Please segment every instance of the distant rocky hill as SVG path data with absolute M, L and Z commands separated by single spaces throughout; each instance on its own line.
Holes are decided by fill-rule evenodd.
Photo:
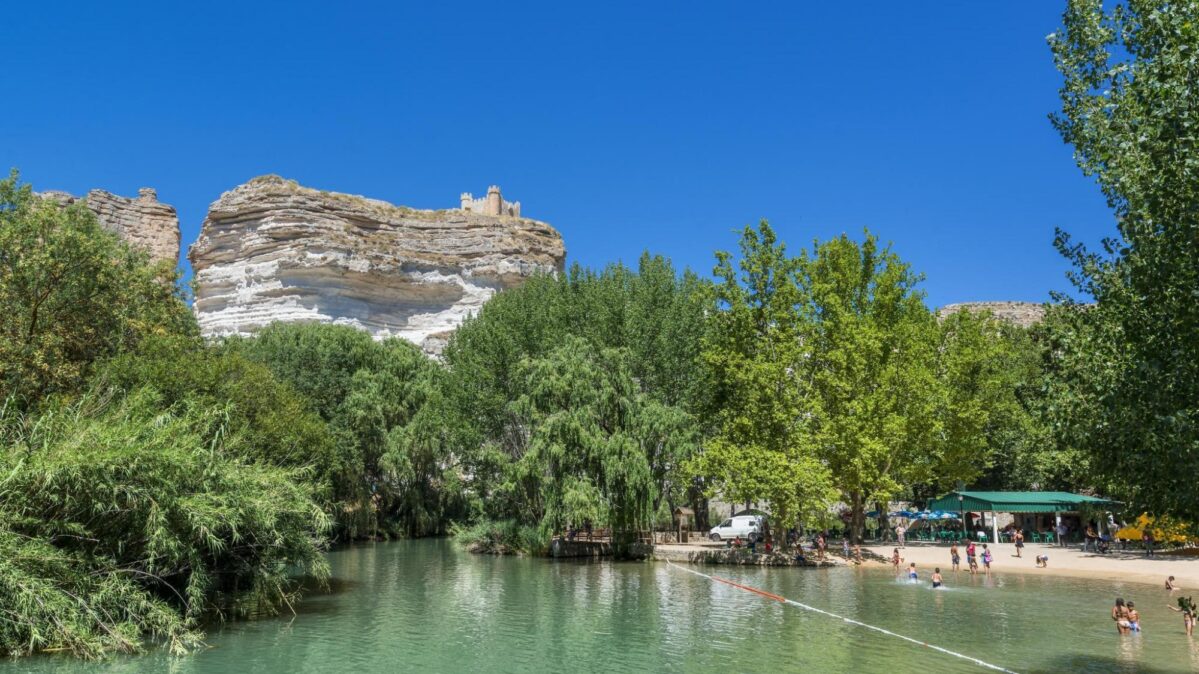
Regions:
M 122 197 L 100 189 L 92 189 L 83 199 L 87 207 L 96 214 L 101 226 L 116 233 L 129 242 L 145 251 L 156 261 L 169 261 L 173 267 L 179 260 L 181 235 L 175 207 L 157 201 L 156 191 L 151 188 L 140 188 L 138 198 Z M 51 199 L 63 205 L 73 203 L 80 199 L 63 191 L 47 191 L 39 194 L 44 198 Z
M 194 309 L 204 335 L 251 334 L 274 321 L 321 321 L 360 327 L 378 338 L 393 336 L 408 339 L 430 352 L 438 352 L 455 328 L 499 289 L 517 286 L 534 273 L 560 270 L 566 254 L 561 235 L 550 225 L 520 216 L 520 203 L 504 201 L 496 186 L 481 200 L 463 192 L 455 209 L 417 210 L 359 196 L 315 190 L 276 176 L 258 177 L 221 195 L 210 207 L 197 241 L 188 249 L 197 284 Z
M 978 302 L 956 303 L 943 306 L 937 312 L 942 316 L 947 316 L 959 311 L 989 311 L 997 318 L 1023 327 L 1027 327 L 1041 322 L 1045 315 L 1045 305 L 1031 302 L 1001 301 L 991 301 L 989 302 Z

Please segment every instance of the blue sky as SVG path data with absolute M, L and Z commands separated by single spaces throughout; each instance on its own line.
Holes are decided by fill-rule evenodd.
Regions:
M 83 192 L 96 186 L 127 196 L 148 185 L 179 210 L 185 246 L 195 239 L 209 202 L 253 176 L 274 172 L 317 188 L 362 194 L 420 208 L 454 207 L 462 190 L 479 195 L 495 182 L 532 217 L 550 222 L 563 232 L 571 260 L 594 266 L 617 260 L 632 262 L 646 248 L 708 274 L 714 250 L 736 246 L 735 230 L 764 216 L 796 251 L 815 239 L 872 229 L 924 274 L 930 305 L 969 300 L 1046 300 L 1051 289 L 1066 289 L 1065 263 L 1051 247 L 1055 225 L 1090 243 L 1115 232 L 1112 217 L 1092 181 L 1082 176 L 1046 116 L 1057 108 L 1058 77 L 1044 38 L 1059 25 L 1063 1 L 1023 0 L 1006 2 L 708 3 L 504 3 L 392 2 L 18 3 L 6 9 L 0 32 L 5 55 L 0 112 L 0 165 L 18 167 L 35 188 Z

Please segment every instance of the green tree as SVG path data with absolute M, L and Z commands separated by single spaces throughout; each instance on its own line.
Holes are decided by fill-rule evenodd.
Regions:
M 620 350 L 598 350 L 582 338 L 571 336 L 542 359 L 525 359 L 516 374 L 522 394 L 511 403 L 513 421 L 525 437 L 523 450 L 506 472 L 507 480 L 502 490 L 523 519 L 538 524 L 543 538 L 570 525 L 579 526 L 587 522 L 607 524 L 616 532 L 633 532 L 650 528 L 660 487 L 650 461 L 659 459 L 671 436 L 687 427 L 689 420 L 640 392 L 628 366 L 628 353 Z
M 800 284 L 808 298 L 807 321 L 800 327 L 805 356 L 801 374 L 807 384 L 811 410 L 811 442 L 851 510 L 852 534 L 857 541 L 862 535 L 865 507 L 871 499 L 883 504 L 910 484 L 933 479 L 946 444 L 934 447 L 940 438 L 942 390 L 936 371 L 938 324 L 915 287 L 921 278 L 888 247 L 880 247 L 875 236 L 868 234 L 860 244 L 844 235 L 814 246 L 812 254 L 805 253 L 799 261 Z M 956 463 L 947 459 L 940 467 L 954 467 Z
M 811 355 L 802 338 L 812 305 L 799 284 L 801 259 L 789 256 L 766 220 L 756 228 L 745 227 L 740 242 L 741 259 L 735 264 L 731 253 L 717 252 L 715 297 L 719 311 L 713 315 L 701 355 L 712 386 L 710 413 L 717 432 L 691 464 L 691 470 L 702 479 L 709 495 L 718 495 L 735 502 L 769 501 L 775 523 L 785 529 L 798 524 L 818 524 L 827 519 L 834 496 L 830 473 L 812 443 L 812 408 L 806 360 Z
M 1191 479 L 1199 470 L 1199 312 L 1199 140 L 1199 21 L 1199 4 L 1192 0 L 1166 3 L 1135 0 L 1113 3 L 1106 11 L 1099 0 L 1069 0 L 1061 29 L 1048 38 L 1063 79 L 1061 113 L 1052 118 L 1085 174 L 1095 178 L 1116 215 L 1118 237 L 1104 241 L 1101 253 L 1086 249 L 1059 230 L 1056 245 L 1075 267 L 1071 277 L 1080 296 L 1094 298 L 1094 305 L 1068 304 L 1062 311 L 1075 314 L 1061 322 L 1060 380 L 1054 404 L 1061 442 L 1088 452 L 1098 485 L 1138 508 L 1194 519 L 1199 512 L 1199 495 Z
M 81 202 L 65 207 L 34 195 L 29 184 L 21 184 L 15 171 L 8 179 L 0 180 L 0 399 L 14 397 L 24 405 L 35 403 L 49 393 L 79 391 L 95 361 L 136 345 L 145 336 L 155 334 L 196 334 L 194 319 L 183 301 L 175 270 L 167 265 L 151 265 L 146 255 L 133 249 L 99 225 L 94 215 Z
M 458 460 L 452 454 L 458 422 L 442 400 L 440 367 L 411 344 L 399 338 L 377 342 L 367 333 L 344 325 L 278 323 L 265 329 L 252 339 L 229 339 L 227 348 L 266 365 L 273 373 L 308 398 L 328 425 L 349 473 L 339 480 L 339 496 L 345 505 L 340 520 L 346 537 L 358 537 L 395 526 L 400 533 L 415 536 L 444 532 L 449 521 L 462 507 Z
M 156 392 L 143 388 L 126 397 L 100 389 L 67 406 L 52 405 L 36 416 L 7 409 L 0 419 L 0 552 L 0 654 L 24 654 L 47 649 L 65 649 L 84 657 L 141 650 L 144 633 L 166 640 L 175 651 L 197 644 L 201 616 L 212 612 L 273 610 L 296 600 L 300 574 L 328 575 L 321 545 L 329 520 L 316 503 L 310 481 L 303 471 L 241 461 L 241 434 L 227 432 L 224 409 L 185 404 L 167 409 Z
M 223 433 L 237 434 L 240 440 L 236 446 L 240 459 L 291 469 L 304 468 L 320 499 L 330 513 L 340 512 L 352 497 L 358 471 L 357 456 L 352 450 L 338 443 L 324 422 L 311 408 L 310 402 L 272 374 L 267 367 L 219 345 L 207 345 L 199 338 L 170 336 L 164 337 L 153 336 L 143 340 L 136 350 L 123 353 L 99 365 L 92 386 L 127 391 L 153 389 L 166 409 L 193 406 L 223 410 L 219 420 Z

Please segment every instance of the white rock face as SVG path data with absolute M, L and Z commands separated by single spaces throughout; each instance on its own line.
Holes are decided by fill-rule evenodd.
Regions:
M 358 196 L 318 191 L 275 176 L 258 177 L 224 194 L 211 205 L 198 239 L 188 250 L 198 286 L 193 307 L 204 335 L 250 334 L 275 321 L 318 321 L 355 326 L 379 338 L 403 337 L 432 353 L 439 352 L 454 329 L 498 290 L 518 285 L 534 273 L 560 270 L 566 253 L 560 234 L 546 223 L 518 217 L 481 215 L 456 209 L 438 211 L 416 210 Z

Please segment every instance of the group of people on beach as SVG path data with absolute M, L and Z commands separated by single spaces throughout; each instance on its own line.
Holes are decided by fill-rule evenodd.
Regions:
M 990 576 L 993 557 L 987 545 L 983 543 L 981 555 L 974 541 L 969 541 L 966 547 L 966 553 L 968 569 L 972 575 L 979 573 L 979 563 L 981 559 L 983 574 Z M 955 542 L 950 549 L 951 567 L 954 572 L 961 571 L 961 559 L 960 550 Z M 899 575 L 901 565 L 904 561 L 900 553 L 900 549 L 896 546 L 892 553 L 891 561 L 894 571 Z M 940 568 L 936 566 L 930 579 L 934 588 L 942 587 L 944 583 Z M 906 569 L 907 579 L 915 581 L 919 581 L 919 574 L 916 568 L 916 563 L 912 561 Z
M 982 544 L 982 552 L 980 556 L 975 541 L 968 541 L 965 549 L 968 569 L 971 574 L 979 574 L 979 561 L 981 556 L 984 574 L 990 575 L 993 556 L 987 544 Z M 960 550 L 956 542 L 950 546 L 951 569 L 956 572 L 960 570 L 961 562 Z

